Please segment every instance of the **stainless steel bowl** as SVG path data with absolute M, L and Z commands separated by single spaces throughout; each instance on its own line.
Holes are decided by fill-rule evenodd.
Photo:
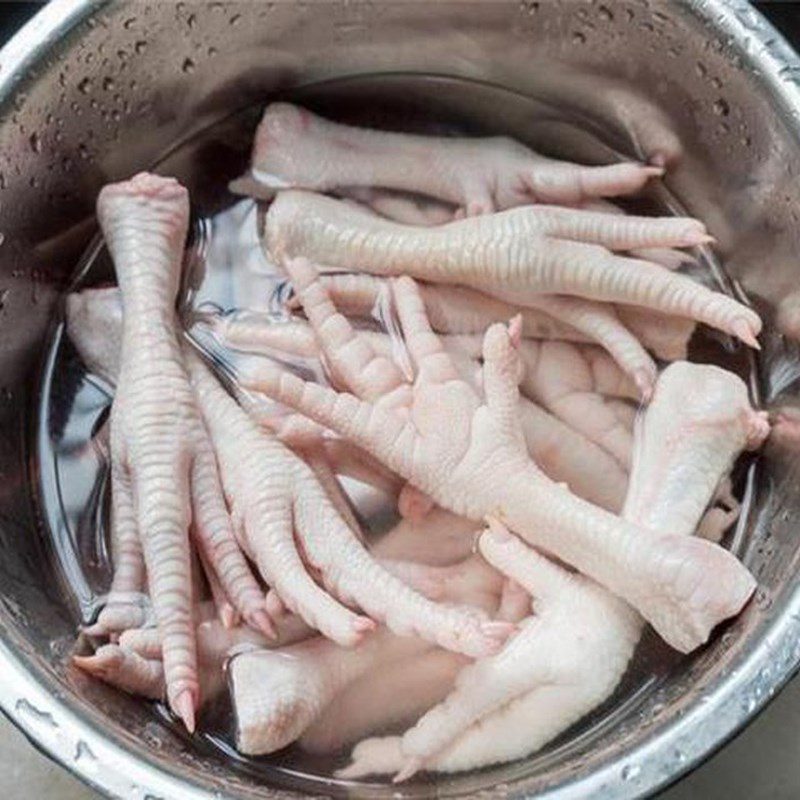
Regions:
M 776 309 L 791 326 L 791 293 L 796 290 L 800 195 L 800 62 L 776 32 L 747 3 L 736 0 L 476 2 L 210 3 L 122 2 L 99 6 L 86 0 L 54 0 L 0 52 L 0 675 L 0 705 L 43 751 L 109 796 L 131 798 L 271 797 L 292 792 L 387 797 L 488 793 L 515 796 L 628 798 L 652 793 L 693 767 L 750 720 L 800 666 L 800 593 L 798 589 L 800 474 L 793 406 L 797 395 L 796 355 L 775 331 Z M 545 753 L 511 765 L 409 786 L 336 785 L 276 771 L 269 786 L 190 746 L 138 703 L 108 690 L 66 666 L 77 620 L 45 547 L 32 428 L 42 348 L 58 299 L 93 229 L 92 206 L 101 184 L 162 161 L 181 142 L 227 115 L 289 89 L 320 105 L 404 104 L 410 112 L 436 109 L 478 129 L 503 129 L 556 152 L 588 159 L 660 153 L 670 161 L 669 193 L 709 223 L 726 269 L 765 310 L 769 326 L 757 384 L 770 409 L 782 409 L 781 422 L 751 490 L 754 503 L 734 543 L 760 581 L 759 595 L 742 616 L 702 651 L 615 702 L 591 724 Z M 169 165 L 192 190 L 211 167 L 207 152 Z

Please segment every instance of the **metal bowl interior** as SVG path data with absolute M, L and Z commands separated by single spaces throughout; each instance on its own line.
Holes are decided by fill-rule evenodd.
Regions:
M 54 0 L 0 54 L 0 476 L 0 650 L 2 707 L 39 747 L 96 787 L 116 797 L 264 797 L 287 793 L 395 797 L 488 793 L 517 796 L 622 798 L 644 795 L 674 780 L 713 751 L 756 713 L 800 665 L 799 539 L 794 535 L 800 516 L 796 352 L 777 330 L 792 330 L 800 206 L 800 61 L 748 3 L 733 0 L 573 2 L 335 3 L 119 3 L 101 7 L 82 0 Z M 734 544 L 759 580 L 758 597 L 706 649 L 677 662 L 657 680 L 614 699 L 607 710 L 542 753 L 512 765 L 396 787 L 383 784 L 337 784 L 276 770 L 268 786 L 218 756 L 192 747 L 139 704 L 83 677 L 66 664 L 77 618 L 46 545 L 38 492 L 40 470 L 32 446 L 43 345 L 79 255 L 94 233 L 93 202 L 100 185 L 158 163 L 199 193 L 214 154 L 175 147 L 227 116 L 287 92 L 324 111 L 403 106 L 410 115 L 436 112 L 476 130 L 511 133 L 552 153 L 595 162 L 618 153 L 643 158 L 660 152 L 669 162 L 668 195 L 710 224 L 724 268 L 766 315 L 767 328 L 754 387 L 780 422 L 753 484 L 751 511 Z

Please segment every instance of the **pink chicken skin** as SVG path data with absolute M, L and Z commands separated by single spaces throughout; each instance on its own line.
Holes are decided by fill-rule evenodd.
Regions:
M 635 305 L 700 321 L 728 333 L 756 348 L 761 321 L 755 312 L 726 295 L 706 289 L 689 278 L 655 264 L 619 255 L 615 251 L 648 246 L 691 246 L 710 240 L 703 224 L 695 219 L 631 217 L 551 206 L 527 206 L 476 219 L 467 219 L 432 228 L 418 228 L 390 222 L 331 198 L 307 192 L 285 191 L 272 203 L 265 222 L 265 242 L 270 256 L 280 264 L 300 255 L 329 268 L 392 276 L 407 275 L 427 281 L 464 284 L 489 291 L 500 285 L 505 298 L 513 290 L 516 303 L 541 294 L 564 294 L 592 300 Z
M 404 336 L 416 369 L 411 382 L 391 362 L 375 353 L 340 314 L 336 319 L 338 337 L 319 335 L 328 359 L 348 381 L 351 394 L 310 383 L 275 366 L 261 366 L 240 378 L 246 387 L 263 392 L 356 442 L 445 508 L 475 520 L 495 514 L 531 543 L 541 546 L 629 601 L 676 648 L 687 652 L 704 643 L 717 623 L 737 613 L 755 588 L 753 578 L 731 554 L 708 542 L 665 534 L 645 546 L 637 527 L 584 501 L 550 481 L 529 457 L 516 411 L 519 403 L 519 322 L 515 321 L 510 331 L 498 324 L 489 328 L 483 343 L 483 399 L 463 380 L 429 324 L 415 282 L 403 277 L 394 283 L 394 297 Z M 369 378 L 371 392 L 382 386 L 380 403 L 360 399 L 362 385 Z M 718 576 L 717 591 L 711 597 L 705 588 L 705 577 L 712 568 Z M 706 601 L 701 605 L 695 601 L 699 592 Z
M 609 696 L 625 673 L 644 621 L 627 605 L 596 584 L 553 563 L 526 547 L 495 521 L 479 541 L 481 554 L 500 572 L 521 584 L 534 599 L 530 615 L 500 654 L 463 668 L 449 697 L 423 715 L 404 736 L 365 740 L 354 749 L 352 763 L 339 774 L 352 779 L 373 773 L 397 773 L 396 780 L 404 780 L 421 768 L 451 772 L 523 757 L 543 746 Z M 741 451 L 759 447 L 769 431 L 765 416 L 752 410 L 744 383 L 737 376 L 716 367 L 678 362 L 661 375 L 652 402 L 637 429 L 634 465 L 623 517 L 652 531 L 649 538 L 666 529 L 687 537 L 696 532 L 702 514 Z
M 629 163 L 590 167 L 545 158 L 507 137 L 469 138 L 419 136 L 356 128 L 328 121 L 304 109 L 285 103 L 273 103 L 267 108 L 256 132 L 250 174 L 230 185 L 232 191 L 267 197 L 270 189 L 294 187 L 326 191 L 342 187 L 380 187 L 422 193 L 462 208 L 468 217 L 534 202 L 575 203 L 590 198 L 619 196 L 639 191 L 652 177 L 663 175 L 663 167 Z

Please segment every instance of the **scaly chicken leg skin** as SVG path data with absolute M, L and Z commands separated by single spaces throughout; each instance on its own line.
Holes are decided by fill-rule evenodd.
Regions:
M 263 577 L 287 607 L 299 614 L 311 625 L 342 645 L 354 645 L 375 627 L 372 620 L 357 616 L 316 585 L 308 574 L 303 559 L 317 569 L 335 595 L 352 600 L 375 620 L 382 621 L 399 634 L 415 634 L 456 651 L 475 655 L 496 650 L 514 628 L 491 622 L 468 610 L 438 606 L 407 587 L 376 564 L 360 543 L 357 533 L 347 526 L 311 469 L 279 441 L 255 425 L 195 356 L 189 359 L 190 374 L 219 459 L 225 491 L 244 527 L 244 537 Z
M 425 280 L 466 284 L 478 289 L 502 286 L 504 292 L 514 289 L 522 295 L 565 294 L 590 299 L 644 306 L 654 310 L 695 319 L 730 334 L 755 347 L 762 322 L 755 312 L 722 293 L 711 291 L 688 278 L 648 262 L 616 255 L 613 251 L 642 246 L 683 246 L 701 243 L 709 238 L 701 222 L 679 217 L 660 218 L 628 217 L 549 206 L 529 206 L 475 219 L 464 220 L 433 228 L 414 228 L 393 223 L 330 198 L 303 191 L 285 191 L 276 198 L 266 216 L 264 239 L 270 256 L 280 264 L 300 255 L 332 268 L 386 275 L 408 275 Z
M 613 438 L 621 440 L 614 455 L 609 456 L 600 442 L 587 438 L 523 397 L 520 401 L 519 416 L 530 455 L 552 480 L 567 483 L 576 494 L 611 510 L 618 511 L 623 501 L 626 484 L 626 471 L 621 464 L 627 464 L 630 456 L 630 441 L 620 433 Z M 300 335 L 295 349 L 287 349 L 288 354 L 310 354 L 315 346 L 323 350 L 326 364 L 335 379 L 337 370 L 349 370 L 348 361 L 358 341 L 350 323 L 336 310 L 323 283 L 303 259 L 295 259 L 286 265 L 304 309 L 319 331 L 319 344 L 308 340 L 315 334 L 306 331 L 297 323 L 291 324 L 292 331 Z M 362 347 L 358 361 L 347 376 L 334 380 L 334 385 L 342 388 L 355 387 L 360 399 L 379 401 L 382 391 L 403 385 L 406 380 L 398 365 L 391 362 L 395 356 L 389 336 L 365 332 L 360 335 Z M 222 331 L 234 330 L 233 341 L 249 349 L 270 353 L 274 347 L 292 348 L 292 341 L 280 330 L 273 337 L 269 329 L 277 326 L 266 325 L 246 342 L 247 331 L 238 331 L 230 322 L 223 322 Z M 579 373 L 572 400 L 585 400 L 590 411 L 602 411 L 603 415 L 591 428 L 588 421 L 572 413 L 572 419 L 581 419 L 581 428 L 595 431 L 598 440 L 615 426 L 608 423 L 610 417 L 619 428 L 617 417 L 602 404 L 602 400 L 584 391 L 585 383 Z M 636 397 L 636 390 L 611 361 L 602 359 L 605 354 L 590 352 L 594 372 L 605 387 L 614 392 Z M 463 378 L 469 379 L 472 372 L 480 374 L 480 367 L 472 360 L 481 356 L 481 340 L 477 337 L 443 337 L 450 357 L 467 356 L 467 363 L 458 369 Z M 519 345 L 525 361 L 535 362 L 540 347 L 556 346 L 560 343 L 525 340 Z M 380 369 L 382 376 L 373 389 L 371 374 L 361 372 L 360 366 L 374 355 L 381 357 L 372 361 L 373 369 Z M 408 509 L 409 493 L 406 487 L 400 494 L 398 505 L 402 516 L 412 516 Z M 546 397 L 561 399 L 563 381 L 551 374 L 553 389 Z M 417 511 L 430 509 L 417 490 L 413 497 Z M 532 384 L 539 388 L 540 381 Z
M 119 380 L 111 414 L 111 456 L 127 479 L 114 483 L 124 507 L 133 508 L 147 568 L 151 596 L 164 641 L 164 663 L 169 703 L 191 732 L 199 696 L 191 591 L 188 529 L 191 516 L 191 476 L 201 425 L 181 359 L 174 308 L 189 217 L 188 194 L 176 181 L 142 173 L 128 181 L 104 187 L 97 200 L 98 218 L 113 260 L 125 308 Z
M 518 322 L 508 331 L 501 325 L 492 326 L 485 336 L 483 378 L 485 401 L 462 379 L 428 323 L 423 304 L 413 280 L 401 277 L 393 284 L 398 313 L 417 372 L 416 381 L 392 389 L 392 406 L 403 413 L 309 382 L 268 364 L 240 377 L 243 384 L 293 408 L 354 441 L 449 510 L 477 520 L 496 514 L 513 530 L 600 582 L 635 606 L 670 644 L 687 653 L 704 642 L 717 623 L 737 613 L 755 588 L 753 578 L 731 554 L 710 543 L 666 534 L 644 544 L 640 529 L 584 501 L 548 480 L 529 458 L 518 419 Z M 709 592 L 703 583 L 711 570 L 718 576 L 714 591 Z M 361 364 L 360 371 L 375 370 L 371 361 Z M 701 594 L 705 603 L 695 602 Z
M 197 545 L 212 588 L 217 584 L 234 609 L 253 627 L 269 634 L 272 628 L 266 614 L 263 595 L 236 541 L 220 484 L 216 460 L 206 430 L 197 429 L 197 452 L 192 471 L 193 497 L 195 512 L 189 535 Z M 112 458 L 112 559 L 114 573 L 108 601 L 95 624 L 87 632 L 98 634 L 119 632 L 143 624 L 144 618 L 138 593 L 144 590 L 144 562 L 131 502 L 131 490 L 126 472 Z M 101 375 L 112 387 L 117 384 L 122 347 L 123 311 L 120 291 L 115 288 L 86 290 L 69 295 L 67 301 L 67 325 L 69 336 L 90 372 Z M 119 602 L 132 594 L 131 602 Z
M 508 320 L 517 314 L 521 314 L 524 338 L 552 339 L 576 342 L 595 341 L 613 354 L 623 368 L 628 364 L 626 352 L 637 347 L 637 337 L 645 348 L 664 361 L 685 358 L 687 344 L 695 326 L 692 320 L 669 316 L 631 306 L 621 306 L 615 309 L 617 318 L 616 324 L 613 314 L 600 315 L 601 304 L 581 301 L 591 314 L 583 326 L 583 334 L 564 320 L 558 320 L 544 311 L 547 303 L 551 311 L 559 311 L 564 308 L 550 303 L 551 296 L 543 295 L 538 298 L 539 308 L 531 308 L 506 302 L 489 294 L 465 287 L 420 283 L 420 289 L 432 327 L 439 334 L 483 334 L 492 323 Z M 358 272 L 322 275 L 321 280 L 342 313 L 368 317 L 386 288 L 386 279 Z M 634 367 L 632 363 L 626 370 L 630 373 Z

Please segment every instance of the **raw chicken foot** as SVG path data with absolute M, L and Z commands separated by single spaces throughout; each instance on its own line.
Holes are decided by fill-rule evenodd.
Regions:
M 198 450 L 195 466 L 193 491 L 196 515 L 190 528 L 190 537 L 197 545 L 201 561 L 223 622 L 232 625 L 238 613 L 254 628 L 270 634 L 271 626 L 264 607 L 263 595 L 235 539 L 219 481 L 216 462 L 204 427 L 197 432 Z M 117 384 L 122 346 L 123 311 L 120 291 L 115 288 L 86 290 L 68 295 L 66 305 L 67 328 L 70 338 L 90 372 L 101 376 L 112 388 Z M 113 575 L 108 601 L 100 614 L 96 624 L 87 629 L 88 633 L 97 635 L 112 634 L 144 624 L 146 612 L 142 591 L 144 587 L 144 560 L 135 525 L 117 517 L 111 527 Z M 112 474 L 120 469 L 112 460 Z
M 404 781 L 425 765 L 448 771 L 470 768 L 499 760 L 495 751 L 511 739 L 517 748 L 523 733 L 531 752 L 573 723 L 611 694 L 628 664 L 640 634 L 640 618 L 632 608 L 589 579 L 559 567 L 509 533 L 495 520 L 479 540 L 480 551 L 490 564 L 524 588 L 534 597 L 535 613 L 522 622 L 519 632 L 498 655 L 463 668 L 449 697 L 426 713 L 402 738 L 365 740 L 353 750 L 353 764 L 338 773 L 346 778 L 399 769 L 394 782 Z M 518 723 L 494 741 L 481 728 L 484 717 L 493 733 L 499 734 L 497 721 L 505 718 Z M 469 739 L 481 738 L 486 752 L 483 757 L 469 745 Z M 525 709 L 525 727 L 520 730 L 519 706 Z M 375 759 L 378 753 L 391 754 L 392 764 L 386 764 L 386 757 Z
M 200 529 L 216 527 L 216 512 L 225 513 L 224 505 L 212 504 L 216 466 L 181 358 L 175 307 L 189 217 L 188 192 L 174 180 L 141 173 L 128 181 L 104 187 L 97 200 L 97 215 L 113 260 L 124 305 L 122 345 L 118 383 L 110 419 L 112 466 L 112 518 L 118 562 L 115 591 L 140 591 L 143 577 L 137 553 L 137 538 L 143 552 L 151 597 L 164 646 L 164 667 L 169 705 L 192 732 L 199 695 L 188 529 L 192 518 Z
M 316 585 L 306 569 L 305 563 L 317 572 L 332 594 L 349 604 L 354 604 L 399 634 L 415 634 L 453 650 L 474 655 L 495 651 L 512 631 L 512 626 L 491 622 L 467 609 L 448 609 L 431 602 L 389 574 L 372 559 L 359 541 L 358 533 L 348 526 L 310 467 L 267 432 L 260 429 L 214 379 L 196 355 L 188 360 L 191 377 L 219 459 L 223 484 L 243 541 L 264 578 L 283 604 L 334 641 L 349 647 L 357 643 L 375 626 L 371 619 L 357 616 Z
M 627 363 L 626 350 L 635 351 L 637 337 L 645 348 L 662 360 L 672 360 L 685 357 L 687 343 L 696 324 L 690 320 L 624 305 L 616 308 L 617 323 L 613 314 L 602 315 L 599 310 L 604 307 L 591 301 L 580 301 L 589 314 L 581 332 L 564 320 L 558 321 L 544 310 L 551 298 L 545 294 L 536 299 L 540 304 L 537 309 L 509 303 L 477 290 L 459 286 L 420 283 L 419 287 L 432 327 L 439 334 L 482 334 L 492 323 L 506 321 L 517 314 L 521 315 L 523 337 L 538 339 L 552 339 L 576 342 L 596 341 L 616 356 L 617 362 Z M 356 272 L 320 276 L 321 280 L 343 313 L 358 316 L 370 316 L 386 288 L 386 279 Z M 550 305 L 550 311 L 557 312 L 565 307 Z
M 271 258 L 282 264 L 292 257 L 303 256 L 332 268 L 386 275 L 404 274 L 429 281 L 466 284 L 489 292 L 498 285 L 524 299 L 540 294 L 567 294 L 589 299 L 637 305 L 700 321 L 730 334 L 755 347 L 762 322 L 756 313 L 728 296 L 703 287 L 691 279 L 648 262 L 616 255 L 613 251 L 650 246 L 687 246 L 710 240 L 701 221 L 688 218 L 627 217 L 552 206 L 528 206 L 476 219 L 464 220 L 433 228 L 415 228 L 386 221 L 336 200 L 309 192 L 285 191 L 276 198 L 266 216 L 264 240 Z
M 263 197 L 270 189 L 294 187 L 326 191 L 343 187 L 382 187 L 429 195 L 464 208 L 467 217 L 534 202 L 576 203 L 588 198 L 631 194 L 642 188 L 651 177 L 663 175 L 663 167 L 629 163 L 590 167 L 543 157 L 508 137 L 477 138 L 420 136 L 350 127 L 321 118 L 304 109 L 285 103 L 273 103 L 267 107 L 255 135 L 250 175 L 231 183 L 230 190 Z
M 519 417 L 530 455 L 552 481 L 565 482 L 576 494 L 613 511 L 621 508 L 627 481 L 625 468 L 630 456 L 630 438 L 611 409 L 606 409 L 600 398 L 586 391 L 586 382 L 594 378 L 581 374 L 580 368 L 572 371 L 575 382 L 573 397 L 565 399 L 561 393 L 562 384 L 553 374 L 548 399 L 554 399 L 554 405 L 567 406 L 572 418 L 579 420 L 582 428 L 591 430 L 597 440 L 611 437 L 612 441 L 620 440 L 617 447 L 618 456 L 609 456 L 602 443 L 586 437 L 525 398 L 520 398 Z M 350 326 L 344 318 L 337 320 L 338 314 L 321 281 L 312 279 L 302 259 L 287 263 L 287 267 L 308 316 L 314 319 L 323 341 L 328 337 L 343 344 L 336 362 L 329 357 L 326 362 L 336 387 L 346 389 L 349 385 L 346 375 L 337 377 L 337 370 L 346 370 Z M 394 385 L 403 385 L 404 379 L 398 365 L 390 362 L 398 359 L 390 338 L 386 335 L 362 332 L 361 336 L 382 359 L 380 368 L 386 374 L 372 390 L 368 376 L 359 386 L 359 398 L 369 401 L 380 401 L 384 378 Z M 624 396 L 636 396 L 635 389 L 603 351 L 588 349 L 591 372 L 599 387 Z M 476 337 L 444 337 L 443 341 L 449 354 L 458 364 L 461 377 L 471 381 L 473 374 L 480 374 L 480 366 L 472 359 L 481 357 L 481 340 Z M 269 330 L 276 325 L 267 325 L 252 335 L 250 346 L 245 343 L 246 334 L 239 330 L 232 339 L 254 351 L 262 346 L 267 355 L 276 347 L 292 348 L 291 340 L 281 330 L 273 337 Z M 418 519 L 431 506 L 421 493 L 409 486 L 400 493 L 398 504 L 401 515 Z M 295 323 L 290 326 L 299 339 L 289 354 L 311 353 L 316 346 L 320 358 L 320 347 L 311 330 L 305 330 Z M 559 345 L 551 342 L 524 341 L 519 345 L 525 361 L 533 366 L 540 348 Z M 579 414 L 581 401 L 590 414 L 585 422 Z M 222 322 L 223 331 L 229 331 L 232 323 Z M 541 381 L 530 381 L 537 391 Z M 585 365 L 584 360 L 577 356 L 578 365 Z M 225 341 L 225 332 L 217 334 Z
M 665 534 L 645 542 L 640 529 L 586 502 L 549 480 L 529 458 L 518 419 L 519 321 L 513 321 L 510 332 L 501 325 L 492 326 L 485 336 L 483 376 L 484 402 L 462 378 L 429 325 L 414 280 L 398 278 L 393 287 L 398 315 L 418 374 L 413 383 L 397 381 L 397 370 L 389 381 L 385 360 L 376 355 L 339 314 L 335 323 L 342 331 L 339 343 L 328 342 L 329 331 L 317 331 L 330 362 L 352 370 L 351 389 L 380 382 L 389 402 L 373 403 L 309 382 L 269 364 L 240 377 L 244 386 L 261 391 L 355 442 L 446 508 L 475 520 L 496 515 L 531 543 L 541 546 L 633 604 L 668 642 L 685 653 L 704 643 L 715 625 L 738 612 L 754 590 L 754 580 L 732 555 L 708 542 Z M 712 591 L 704 583 L 710 571 L 718 577 Z
M 101 646 L 92 656 L 73 656 L 73 663 L 95 677 L 127 693 L 163 701 L 166 689 L 162 659 L 163 655 L 161 638 L 156 628 L 142 628 L 123 631 L 117 643 Z M 219 694 L 225 685 L 224 662 L 233 651 L 245 648 L 273 648 L 285 646 L 301 639 L 309 634 L 309 629 L 296 617 L 286 617 L 278 622 L 276 635 L 268 637 L 252 628 L 241 626 L 228 628 L 215 618 L 216 607 L 209 603 L 203 603 L 198 607 L 196 616 L 198 620 L 196 635 L 203 703 L 207 703 Z

